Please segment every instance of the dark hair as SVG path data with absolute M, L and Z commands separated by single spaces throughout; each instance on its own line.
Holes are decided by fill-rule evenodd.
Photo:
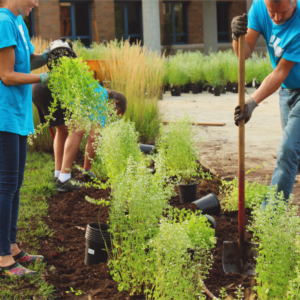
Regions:
M 124 94 L 120 93 L 120 96 L 115 100 L 116 102 L 116 108 L 120 111 L 122 115 L 124 115 L 127 109 L 127 100 Z

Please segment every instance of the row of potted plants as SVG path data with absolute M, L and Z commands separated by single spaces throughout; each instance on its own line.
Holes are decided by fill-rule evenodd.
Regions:
M 171 88 L 171 94 L 174 96 L 180 96 L 181 92 L 188 92 L 191 90 L 194 94 L 201 93 L 204 87 L 217 96 L 228 91 L 235 93 L 238 93 L 238 59 L 232 50 L 227 50 L 229 51 L 214 53 L 214 52 L 207 56 L 198 51 L 196 52 L 186 52 L 178 51 L 176 55 L 170 56 L 168 62 L 166 62 L 167 68 L 167 72 L 164 79 L 165 88 Z M 246 62 L 246 85 L 252 85 L 253 80 L 255 80 L 257 88 L 261 83 L 261 82 L 273 71 L 269 57 L 258 56 L 257 52 L 253 54 Z

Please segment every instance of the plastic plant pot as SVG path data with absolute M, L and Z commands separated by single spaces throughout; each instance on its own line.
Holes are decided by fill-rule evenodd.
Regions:
M 219 214 L 221 209 L 219 201 L 216 195 L 214 194 L 208 194 L 208 195 L 201 198 L 193 202 L 192 205 L 195 209 L 198 209 L 202 211 L 202 214 L 214 215 L 218 215 Z
M 232 92 L 232 87 L 230 82 L 228 82 L 227 85 L 227 92 Z
M 199 182 L 193 182 L 187 185 L 181 184 L 179 184 L 179 189 L 180 203 L 189 203 L 195 201 L 196 198 L 197 200 L 197 188 L 199 184 Z
M 174 96 L 181 96 L 181 87 L 177 86 L 175 86 L 171 88 L 171 95 Z
M 212 94 L 214 93 L 214 87 L 213 86 L 209 86 L 209 88 L 208 92 Z
M 199 85 L 197 84 L 193 84 L 191 88 L 193 94 L 198 94 L 199 92 Z
M 214 96 L 220 96 L 221 92 L 221 87 L 220 86 L 218 87 L 214 87 Z
M 199 84 L 199 93 L 202 93 L 203 89 L 203 84 Z
M 249 83 L 245 85 L 247 88 L 251 88 L 252 86 L 252 82 Z
M 185 84 L 183 89 L 183 93 L 189 93 L 191 89 L 191 84 L 189 83 L 187 84 Z
M 238 85 L 239 84 L 235 83 L 233 84 L 232 85 L 232 92 L 234 93 L 238 93 Z
M 148 154 L 149 154 L 154 151 L 155 147 L 156 146 L 145 144 L 140 144 L 140 149 L 143 153 Z
M 108 254 L 105 247 L 110 248 L 111 244 L 111 236 L 108 231 L 108 226 L 105 224 L 94 223 L 90 223 L 87 227 L 85 236 L 86 240 L 85 259 L 84 261 L 86 265 L 98 264 L 101 262 L 107 262 Z
M 222 86 L 221 88 L 221 92 L 222 94 L 226 94 L 227 87 L 226 86 Z
M 255 83 L 256 90 L 257 89 L 259 88 L 261 84 L 259 83 Z
M 205 216 L 207 219 L 210 225 L 210 228 L 215 229 L 216 229 L 216 223 L 215 219 L 211 216 L 209 215 L 205 215 Z

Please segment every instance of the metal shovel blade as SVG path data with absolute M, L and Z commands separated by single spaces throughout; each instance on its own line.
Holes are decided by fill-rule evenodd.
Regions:
M 256 262 L 255 258 L 257 257 L 257 251 L 255 248 L 255 243 L 244 242 L 242 247 L 240 247 L 238 242 L 223 241 L 223 255 L 222 259 L 223 269 L 226 274 L 230 272 L 234 273 L 238 273 L 246 275 L 255 275 L 255 270 Z

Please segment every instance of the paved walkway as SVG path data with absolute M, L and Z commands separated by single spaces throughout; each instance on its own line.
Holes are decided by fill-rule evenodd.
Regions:
M 170 92 L 166 92 L 162 101 L 159 102 L 162 110 L 165 114 L 164 120 L 173 120 L 175 116 L 183 116 L 185 111 L 198 122 L 214 122 L 227 123 L 222 127 L 212 127 L 198 126 L 199 130 L 197 137 L 199 142 L 200 156 L 200 161 L 214 172 L 218 174 L 223 178 L 232 178 L 237 176 L 238 164 L 238 130 L 233 121 L 233 114 L 235 106 L 238 104 L 238 95 L 232 93 L 222 94 L 219 98 L 206 92 L 197 95 L 189 94 L 184 94 L 180 97 L 171 97 Z M 263 168 L 246 176 L 246 180 L 250 181 L 265 182 L 267 175 L 269 184 L 276 164 L 277 152 L 282 134 L 282 130 L 280 120 L 279 103 L 279 96 L 277 91 L 257 107 L 254 112 L 250 122 L 246 124 L 245 143 L 246 143 L 245 158 L 246 170 L 265 164 Z M 295 196 L 294 202 L 300 205 L 300 183 L 298 174 L 293 192 Z M 256 90 L 253 88 L 246 88 L 246 100 Z

